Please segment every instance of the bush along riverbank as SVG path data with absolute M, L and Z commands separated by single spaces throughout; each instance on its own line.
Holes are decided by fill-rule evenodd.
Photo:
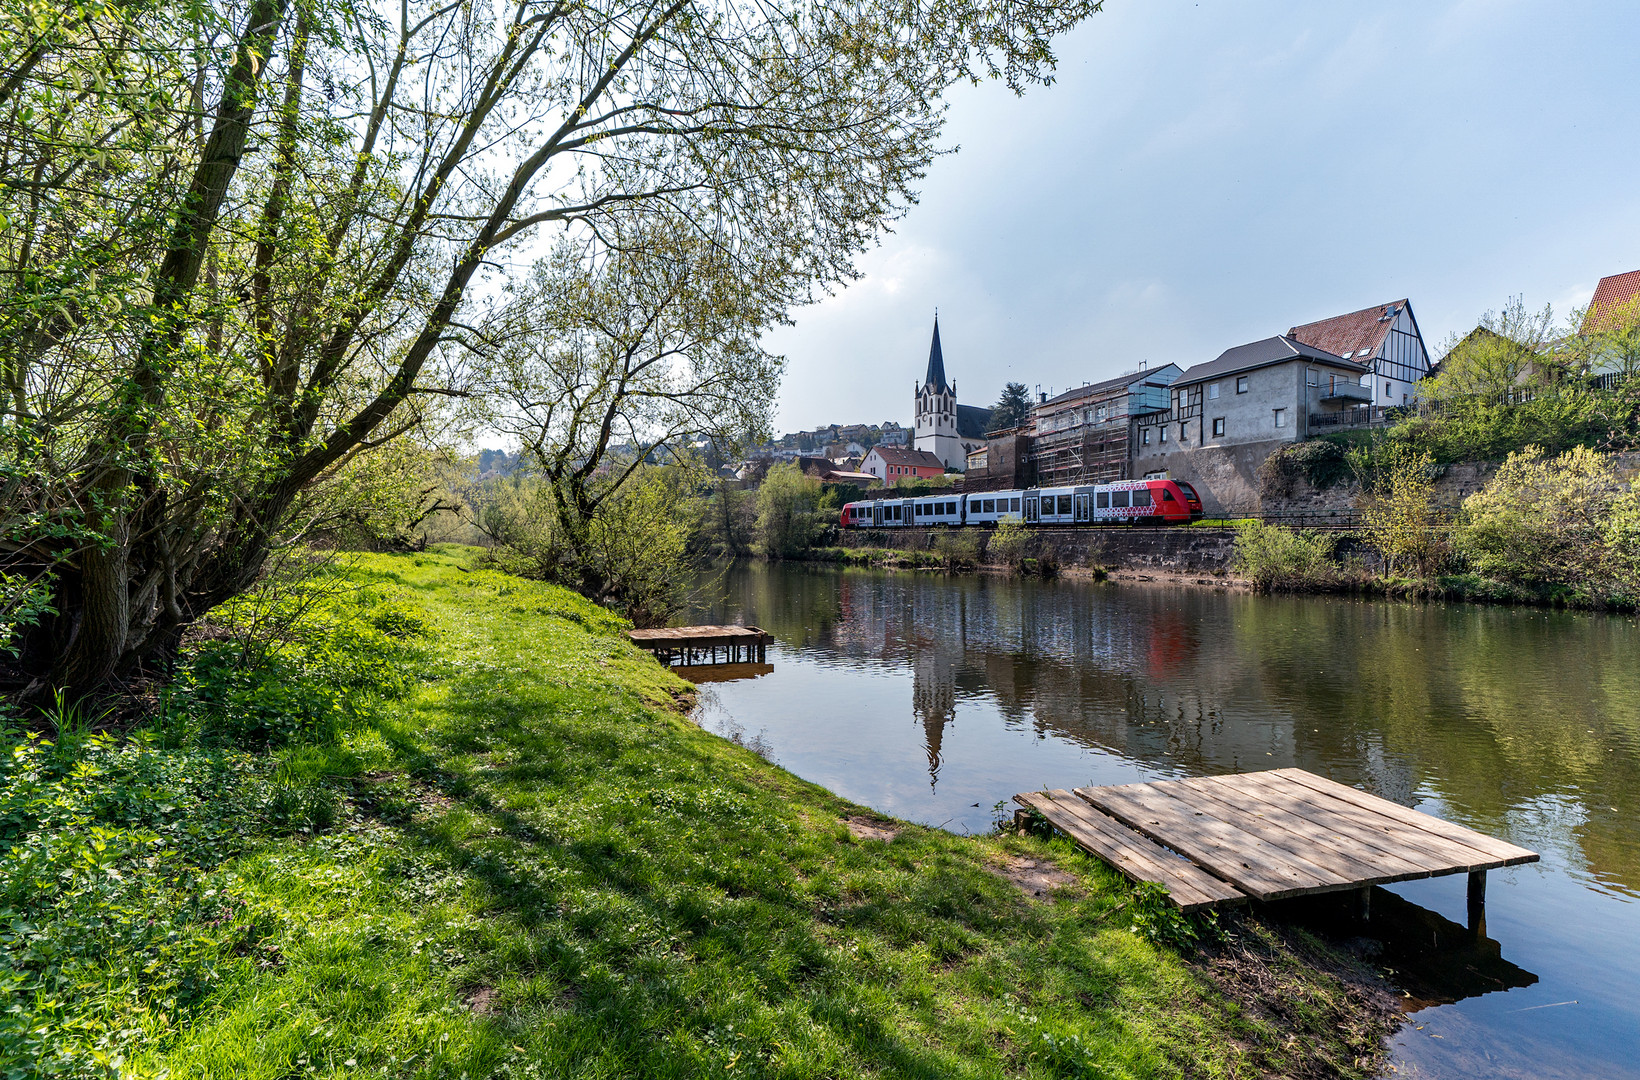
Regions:
M 1334 557 L 1339 537 L 1256 522 L 1241 523 L 1235 542 L 1231 569 L 1262 591 L 1347 591 L 1404 597 L 1550 605 L 1628 611 L 1640 606 L 1640 490 L 1618 477 L 1611 456 L 1577 447 L 1555 457 L 1532 447 L 1509 455 L 1485 487 L 1454 507 L 1438 506 L 1433 495 L 1434 464 L 1428 455 L 1388 455 L 1365 497 L 1360 537 L 1375 559 Z
M 0 1058 L 8 1076 L 586 1076 L 1368 1076 L 1378 1070 L 1395 1015 L 1386 995 L 1308 938 L 1245 918 L 1216 927 L 1182 916 L 1060 841 L 1010 834 L 970 839 L 878 817 L 694 726 L 681 712 L 691 688 L 624 641 L 621 620 L 565 590 L 465 566 L 463 551 L 367 557 L 226 614 L 135 728 L 96 732 L 95 714 L 11 715 L 0 788 L 6 842 L 0 970 L 12 1006 L 0 1023 Z

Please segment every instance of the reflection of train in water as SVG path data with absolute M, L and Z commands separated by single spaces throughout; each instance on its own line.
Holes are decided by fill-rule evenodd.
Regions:
M 850 528 L 879 528 L 913 526 L 952 526 L 992 524 L 1011 517 L 1030 525 L 1185 524 L 1203 517 L 1202 505 L 1196 490 L 1187 482 L 1171 480 L 1141 480 L 1104 484 L 971 493 L 925 493 L 912 497 L 869 500 L 847 503 L 842 510 L 841 525 Z

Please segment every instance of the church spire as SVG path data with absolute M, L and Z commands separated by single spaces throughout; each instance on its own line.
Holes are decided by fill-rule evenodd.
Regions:
M 925 386 L 932 388 L 933 392 L 940 394 L 949 392 L 944 370 L 938 323 L 938 318 L 936 313 L 928 365 L 925 381 Z

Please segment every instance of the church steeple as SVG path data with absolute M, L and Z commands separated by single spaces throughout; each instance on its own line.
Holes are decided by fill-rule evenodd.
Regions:
M 936 313 L 926 377 L 924 385 L 938 395 L 950 392 L 945 376 L 939 331 L 938 318 Z

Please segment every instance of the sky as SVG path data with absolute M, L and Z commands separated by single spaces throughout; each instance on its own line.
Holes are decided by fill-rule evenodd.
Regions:
M 788 362 L 775 420 L 777 433 L 836 423 L 911 422 L 913 385 L 923 378 L 936 308 L 947 372 L 962 404 L 991 405 L 1007 380 L 1055 391 L 1170 361 L 1186 367 L 1295 325 L 1407 297 L 1434 358 L 1442 342 L 1515 296 L 1562 313 L 1587 302 L 1599 277 L 1640 268 L 1640 3 L 1531 0 L 1297 3 L 1262 0 L 1107 0 L 1105 9 L 1059 43 L 1057 81 L 1016 98 L 1000 83 L 955 90 L 946 139 L 958 152 L 935 163 L 912 210 L 859 262 L 865 278 L 798 313 L 766 342 Z

